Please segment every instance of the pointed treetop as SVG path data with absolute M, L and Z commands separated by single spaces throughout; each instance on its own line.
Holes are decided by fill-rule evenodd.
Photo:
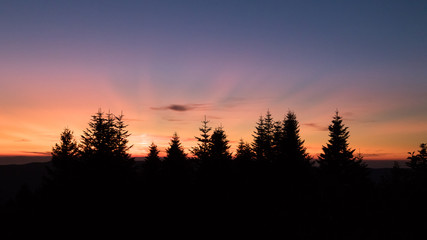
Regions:
M 181 161 L 186 159 L 186 155 L 180 141 L 178 134 L 175 132 L 172 137 L 170 141 L 169 147 L 166 150 L 167 155 L 165 159 L 165 160 L 170 161 L 170 160 L 174 161 Z
M 216 128 L 211 136 L 210 141 L 210 156 L 215 159 L 230 160 L 231 160 L 231 154 L 229 151 L 230 147 L 229 142 L 226 135 L 224 129 L 223 131 L 223 127 L 220 127 Z
M 209 121 L 206 118 L 206 114 L 204 117 L 204 121 L 202 121 L 202 125 L 199 129 L 200 133 L 200 137 L 196 136 L 197 142 L 198 140 L 197 146 L 193 147 L 191 151 L 194 156 L 200 160 L 204 160 L 208 158 L 209 157 L 210 147 L 210 136 L 209 132 L 213 129 L 212 128 L 208 126 Z
M 359 175 L 362 176 L 366 172 L 362 169 L 366 169 L 366 164 L 362 161 L 363 157 L 359 155 L 355 157 L 354 155 L 355 149 L 351 149 L 348 142 L 349 134 L 348 128 L 342 122 L 342 118 L 337 112 L 333 117 L 332 124 L 328 126 L 330 138 L 327 145 L 322 147 L 323 153 L 319 154 L 319 159 L 318 161 L 320 169 L 322 169 L 326 172 L 336 174 L 340 173 L 341 174 L 350 172 L 359 169 L 361 174 Z
M 146 162 L 159 162 L 160 160 L 159 154 L 160 152 L 157 146 L 153 141 L 149 147 L 149 153 L 146 158 Z

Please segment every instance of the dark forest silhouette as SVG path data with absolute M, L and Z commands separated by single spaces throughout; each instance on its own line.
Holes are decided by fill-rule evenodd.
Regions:
M 333 116 L 329 131 L 329 139 L 316 161 L 307 153 L 295 113 L 289 111 L 282 121 L 274 121 L 270 112 L 260 118 L 256 124 L 252 143 L 241 140 L 233 157 L 224 127 L 211 128 L 206 117 L 202 122 L 196 146 L 190 149 L 193 157 L 186 155 L 177 132 L 172 137 L 164 159 L 159 158 L 159 150 L 154 142 L 149 147 L 149 153 L 144 162 L 138 165 L 128 152 L 131 147 L 127 139 L 130 135 L 123 120 L 123 116 L 99 111 L 91 119 L 79 142 L 75 141 L 72 130 L 66 128 L 60 135 L 60 142 L 53 147 L 51 164 L 43 181 L 43 186 L 34 193 L 24 186 L 14 200 L 0 207 L 3 230 L 0 235 L 21 237 L 30 236 L 75 236 L 112 237 L 165 235 L 204 237 L 251 236 L 299 239 L 415 239 L 426 235 L 427 165 L 426 144 L 421 144 L 419 151 L 410 153 L 407 170 L 396 164 L 390 174 L 377 184 L 370 181 L 368 168 L 361 155 L 355 155 L 348 142 L 350 133 L 338 112 Z

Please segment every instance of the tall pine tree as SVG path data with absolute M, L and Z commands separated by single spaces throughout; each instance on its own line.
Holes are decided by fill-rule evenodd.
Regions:
M 227 183 L 229 176 L 231 165 L 231 154 L 229 150 L 230 148 L 229 142 L 225 133 L 222 127 L 217 127 L 213 132 L 210 138 L 210 146 L 209 159 L 203 163 L 202 163 L 200 171 L 201 175 L 201 180 L 209 189 L 216 188 L 224 188 Z
M 55 145 L 52 149 L 52 167 L 48 167 L 48 175 L 45 179 L 45 184 L 51 187 L 57 187 L 61 188 L 67 185 L 71 184 L 72 179 L 77 167 L 79 154 L 76 140 L 74 138 L 73 133 L 69 128 L 65 128 L 60 137 L 60 143 Z
M 212 159 L 212 161 L 220 161 L 224 163 L 230 161 L 231 159 L 231 154 L 229 150 L 230 148 L 229 142 L 225 133 L 222 127 L 217 127 L 214 131 L 210 139 L 210 155 Z
M 204 161 L 208 160 L 210 152 L 210 136 L 209 132 L 210 132 L 212 128 L 208 126 L 209 121 L 206 120 L 206 115 L 203 122 L 202 120 L 202 127 L 199 128 L 200 132 L 201 132 L 200 137 L 196 137 L 197 141 L 199 142 L 196 147 L 194 147 L 191 151 L 200 163 Z
M 361 158 L 354 157 L 353 154 L 355 150 L 350 148 L 348 142 L 349 134 L 348 127 L 345 127 L 342 122 L 342 118 L 337 111 L 333 118 L 332 123 L 329 127 L 329 136 L 330 138 L 326 146 L 322 146 L 323 153 L 320 154 L 318 160 L 319 168 L 323 176 L 331 181 L 335 181 L 344 184 L 356 184 L 366 179 L 367 175 L 367 165 L 363 162 Z
M 123 117 L 124 117 L 123 113 L 122 112 L 119 116 L 115 116 L 114 129 L 115 127 L 116 132 L 115 137 L 116 145 L 114 150 L 114 154 L 116 158 L 120 159 L 121 162 L 130 166 L 134 164 L 134 160 L 128 152 L 133 146 L 134 145 L 128 145 L 129 143 L 128 137 L 131 135 L 127 129 L 128 125 L 124 123 Z
M 178 135 L 176 134 L 178 133 L 174 133 L 170 141 L 169 147 L 166 150 L 167 157 L 166 155 L 165 160 L 167 162 L 182 162 L 186 160 L 186 155 L 183 148 Z
M 91 190 L 88 188 L 94 188 L 99 190 L 99 196 L 106 194 L 111 191 L 123 191 L 132 183 L 135 176 L 134 160 L 127 151 L 132 147 L 128 145 L 128 140 L 129 134 L 123 121 L 123 115 L 117 117 L 110 113 L 106 114 L 100 110 L 92 117 L 87 129 L 83 131 L 80 147 L 80 152 L 82 167 L 84 178 L 87 183 L 87 191 Z
M 276 162 L 281 156 L 281 151 L 282 153 L 281 146 L 281 145 L 283 138 L 284 131 L 283 126 L 283 122 L 281 121 L 277 121 L 274 123 L 274 127 L 272 145 L 273 157 L 272 162 Z
M 160 151 L 158 149 L 157 145 L 153 143 L 151 143 L 151 145 L 149 147 L 149 153 L 145 159 L 145 162 L 150 162 L 150 164 L 152 163 L 156 165 L 161 162 L 159 155 Z
M 117 117 L 110 113 L 104 114 L 101 110 L 93 116 L 88 128 L 83 133 L 80 148 L 81 149 L 80 153 L 84 161 L 90 165 L 93 163 L 99 167 L 102 166 L 115 165 L 125 167 L 132 167 L 134 160 L 127 151 L 133 146 L 128 146 L 128 138 L 130 135 L 126 129 L 127 125 L 124 124 L 123 119 L 123 114 Z
M 282 132 L 282 138 L 279 144 L 280 152 L 279 154 L 281 159 L 277 161 L 285 161 L 291 167 L 303 168 L 311 166 L 311 158 L 307 152 L 304 146 L 304 140 L 301 139 L 300 134 L 299 124 L 297 120 L 294 112 L 290 111 L 289 110 L 284 121 Z
M 252 146 L 256 156 L 256 160 L 259 162 L 267 163 L 271 162 L 274 156 L 273 148 L 273 144 L 275 124 L 269 111 L 267 111 L 266 117 L 260 116 L 259 121 L 256 123 L 257 125 L 253 135 L 254 139 Z
M 114 122 L 114 118 L 112 114 L 107 114 L 107 116 L 100 110 L 94 115 L 89 123 L 89 127 L 85 130 L 83 132 L 80 149 L 81 149 L 81 154 L 85 161 L 90 161 L 101 160 L 105 162 L 108 160 L 112 159 L 115 153 L 116 137 L 115 139 L 116 131 Z

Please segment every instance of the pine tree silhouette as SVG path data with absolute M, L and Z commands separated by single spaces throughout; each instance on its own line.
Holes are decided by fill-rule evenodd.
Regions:
M 115 139 L 116 145 L 114 150 L 114 154 L 116 158 L 120 159 L 120 161 L 129 166 L 131 166 L 134 164 L 134 160 L 128 152 L 133 146 L 133 145 L 128 146 L 129 140 L 128 142 L 128 138 L 131 134 L 125 129 L 129 126 L 123 122 L 125 121 L 123 121 L 124 116 L 122 112 L 119 116 L 115 116 L 115 120 L 114 124 L 115 132 L 116 130 Z
M 48 176 L 44 177 L 44 187 L 50 189 L 50 191 L 63 191 L 70 186 L 75 179 L 76 175 L 76 171 L 78 167 L 79 154 L 76 140 L 74 138 L 73 133 L 69 128 L 65 128 L 60 137 L 60 143 L 55 145 L 52 149 L 52 166 L 47 169 Z
M 418 187 L 419 188 L 418 192 L 422 191 L 425 192 L 426 197 L 427 195 L 427 190 L 423 190 L 427 188 L 427 144 L 423 143 L 421 144 L 420 145 L 420 149 L 419 149 L 417 154 L 414 153 L 416 152 L 409 152 L 410 156 L 407 159 L 410 161 L 406 163 L 407 166 L 411 168 L 411 182 L 414 187 Z
M 162 163 L 158 154 L 160 153 L 160 152 L 157 147 L 158 146 L 153 143 L 149 146 L 149 153 L 145 159 L 144 163 L 143 164 L 143 176 L 148 183 L 146 184 L 157 184 L 158 179 L 159 180 Z
M 329 134 L 330 138 L 326 146 L 322 146 L 323 153 L 320 154 L 318 162 L 321 173 L 332 181 L 343 184 L 353 184 L 364 180 L 367 176 L 367 165 L 360 159 L 353 156 L 355 150 L 350 148 L 348 142 L 349 134 L 348 127 L 345 127 L 342 122 L 342 118 L 337 111 L 333 118 L 332 123 L 329 127 Z
M 202 162 L 208 160 L 210 152 L 210 137 L 209 132 L 210 132 L 212 128 L 208 126 L 209 121 L 206 120 L 206 115 L 204 121 L 202 121 L 202 127 L 198 129 L 201 131 L 200 137 L 196 137 L 197 141 L 199 142 L 196 147 L 194 147 L 191 151 L 197 159 L 198 160 L 200 164 L 204 164 Z
M 145 205 L 145 208 L 139 208 L 140 214 L 143 214 L 146 220 L 144 220 L 144 226 L 146 227 L 150 226 L 151 227 L 160 226 L 160 222 L 163 222 L 164 215 L 160 213 L 163 202 L 166 198 L 165 191 L 165 184 L 163 176 L 162 177 L 163 164 L 159 156 L 160 151 L 158 149 L 157 145 L 153 143 L 149 147 L 149 153 L 142 164 L 142 169 L 141 176 L 142 184 L 139 189 L 139 198 L 137 202 L 138 205 Z
M 128 152 L 132 146 L 128 146 L 128 141 L 127 139 L 130 135 L 126 129 L 127 125 L 124 124 L 123 119 L 123 114 L 117 117 L 110 113 L 108 113 L 105 117 L 103 111 L 98 111 L 92 118 L 91 122 L 89 122 L 89 128 L 83 131 L 83 135 L 81 137 L 80 154 L 87 165 L 98 168 L 107 167 L 105 168 L 117 167 L 123 170 L 129 170 L 134 165 L 134 158 L 132 158 Z
M 201 173 L 205 175 L 210 185 L 220 185 L 224 186 L 228 180 L 229 175 L 230 173 L 232 156 L 229 150 L 230 148 L 229 142 L 225 133 L 222 127 L 217 127 L 214 131 L 210 138 L 210 144 L 209 149 L 210 149 L 208 161 L 202 165 Z
M 66 228 L 64 224 L 58 224 L 65 221 L 67 217 L 74 218 L 84 216 L 81 224 L 87 226 L 83 222 L 91 218 L 94 222 L 111 223 L 114 218 L 123 219 L 123 214 L 129 211 L 132 204 L 131 190 L 134 179 L 133 158 L 126 152 L 130 149 L 127 138 L 129 134 L 123 121 L 123 115 L 117 117 L 110 113 L 105 114 L 100 111 L 91 117 L 88 128 L 84 131 L 77 151 L 77 144 L 70 131 L 66 129 L 61 136 L 61 142 L 54 147 L 52 153 L 52 163 L 55 174 L 62 172 L 59 176 L 66 176 L 65 184 L 55 188 L 43 187 L 43 203 L 41 207 L 48 218 L 57 220 L 50 220 L 49 223 L 62 227 L 54 230 Z M 96 232 L 95 228 L 85 228 L 89 232 Z M 68 170 L 71 174 L 63 174 L 64 170 Z M 115 224 L 116 229 L 121 228 L 120 224 Z M 59 182 L 57 176 L 55 182 Z
M 128 152 L 131 146 L 128 146 L 128 140 L 129 134 L 123 121 L 123 115 L 117 117 L 110 113 L 106 114 L 99 110 L 92 118 L 87 129 L 83 131 L 81 138 L 80 150 L 81 162 L 81 181 L 79 194 L 85 197 L 87 201 L 86 206 L 94 206 L 93 212 L 101 215 L 108 213 L 102 209 L 108 207 L 111 216 L 120 216 L 120 206 L 124 212 L 125 207 L 131 206 L 126 202 L 131 200 L 132 189 L 135 182 L 136 174 L 134 166 L 134 160 Z
M 273 158 L 270 160 L 274 163 L 276 163 L 279 158 L 283 157 L 282 155 L 282 151 L 281 147 L 283 139 L 284 131 L 283 127 L 284 123 L 285 122 L 277 121 L 274 124 L 273 138 L 272 143 Z
M 273 120 L 271 114 L 268 110 L 266 116 L 267 117 L 260 116 L 259 121 L 256 123 L 257 125 L 253 135 L 254 141 L 252 144 L 253 152 L 254 150 L 256 156 L 256 160 L 259 162 L 269 163 L 272 159 L 274 155 L 273 152 L 273 148 L 274 128 L 275 128 Z
M 105 117 L 103 112 L 100 109 L 96 114 L 92 116 L 92 120 L 89 123 L 89 128 L 83 131 L 83 135 L 81 137 L 81 155 L 88 161 L 101 160 L 105 162 L 110 159 L 112 159 L 116 150 L 115 145 L 116 145 L 115 138 L 116 133 L 114 121 L 114 116 L 110 113 Z
M 284 161 L 292 168 L 307 168 L 311 166 L 311 158 L 307 152 L 305 147 L 303 146 L 304 142 L 301 138 L 299 132 L 299 124 L 297 120 L 294 112 L 289 111 L 286 116 L 283 126 L 283 132 L 281 141 L 279 142 L 280 154 L 281 159 L 278 161 Z
M 178 135 L 176 134 L 178 133 L 174 133 L 171 139 L 169 147 L 166 150 L 167 156 L 165 157 L 165 161 L 169 163 L 170 162 L 185 162 L 186 158 L 187 155 L 185 153 L 181 143 Z
M 180 222 L 183 214 L 191 214 L 188 206 L 191 202 L 190 195 L 192 194 L 191 189 L 192 172 L 185 153 L 177 133 L 174 133 L 170 141 L 169 146 L 166 150 L 166 156 L 163 163 L 163 179 L 164 183 L 163 188 L 164 193 L 162 202 L 164 202 L 162 205 L 163 211 L 165 212 L 167 225 L 171 227 L 183 226 L 184 222 Z
M 255 155 L 253 151 L 252 150 L 251 145 L 248 143 L 243 141 L 243 139 L 240 139 L 239 143 L 236 150 L 236 154 L 234 160 L 239 163 L 250 162 L 251 162 L 255 159 Z
M 427 171 L 427 144 L 423 143 L 421 144 L 420 145 L 420 150 L 418 150 L 418 154 L 415 154 L 415 152 L 409 152 L 409 154 L 412 155 L 408 157 L 409 162 L 405 163 L 407 164 L 407 166 L 416 171 Z
M 231 157 L 229 141 L 228 142 L 227 137 L 222 127 L 217 127 L 214 131 L 210 139 L 210 155 L 212 159 L 212 161 L 220 161 L 224 163 L 230 161 L 232 157 Z
M 190 178 L 189 173 L 190 175 L 190 167 L 187 161 L 187 156 L 185 153 L 177 133 L 174 133 L 170 141 L 169 147 L 166 150 L 166 156 L 164 159 L 164 174 L 166 174 L 166 181 L 172 186 L 177 186 L 181 187 L 189 183 Z
M 149 147 L 149 153 L 145 159 L 145 166 L 146 168 L 155 169 L 159 169 L 160 167 L 161 161 L 159 155 L 157 155 L 161 152 L 158 149 L 156 144 L 152 143 L 151 144 Z

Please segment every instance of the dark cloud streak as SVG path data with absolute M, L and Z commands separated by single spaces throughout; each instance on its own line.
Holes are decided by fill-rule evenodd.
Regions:
M 171 105 L 159 107 L 152 107 L 149 109 L 154 110 L 169 110 L 181 112 L 189 111 L 194 110 L 205 110 L 209 108 L 208 104 L 183 104 L 185 105 L 177 104 L 171 104 Z
M 21 151 L 22 153 L 31 154 L 35 154 L 39 155 L 48 156 L 52 153 L 47 151 L 46 152 L 30 151 Z

